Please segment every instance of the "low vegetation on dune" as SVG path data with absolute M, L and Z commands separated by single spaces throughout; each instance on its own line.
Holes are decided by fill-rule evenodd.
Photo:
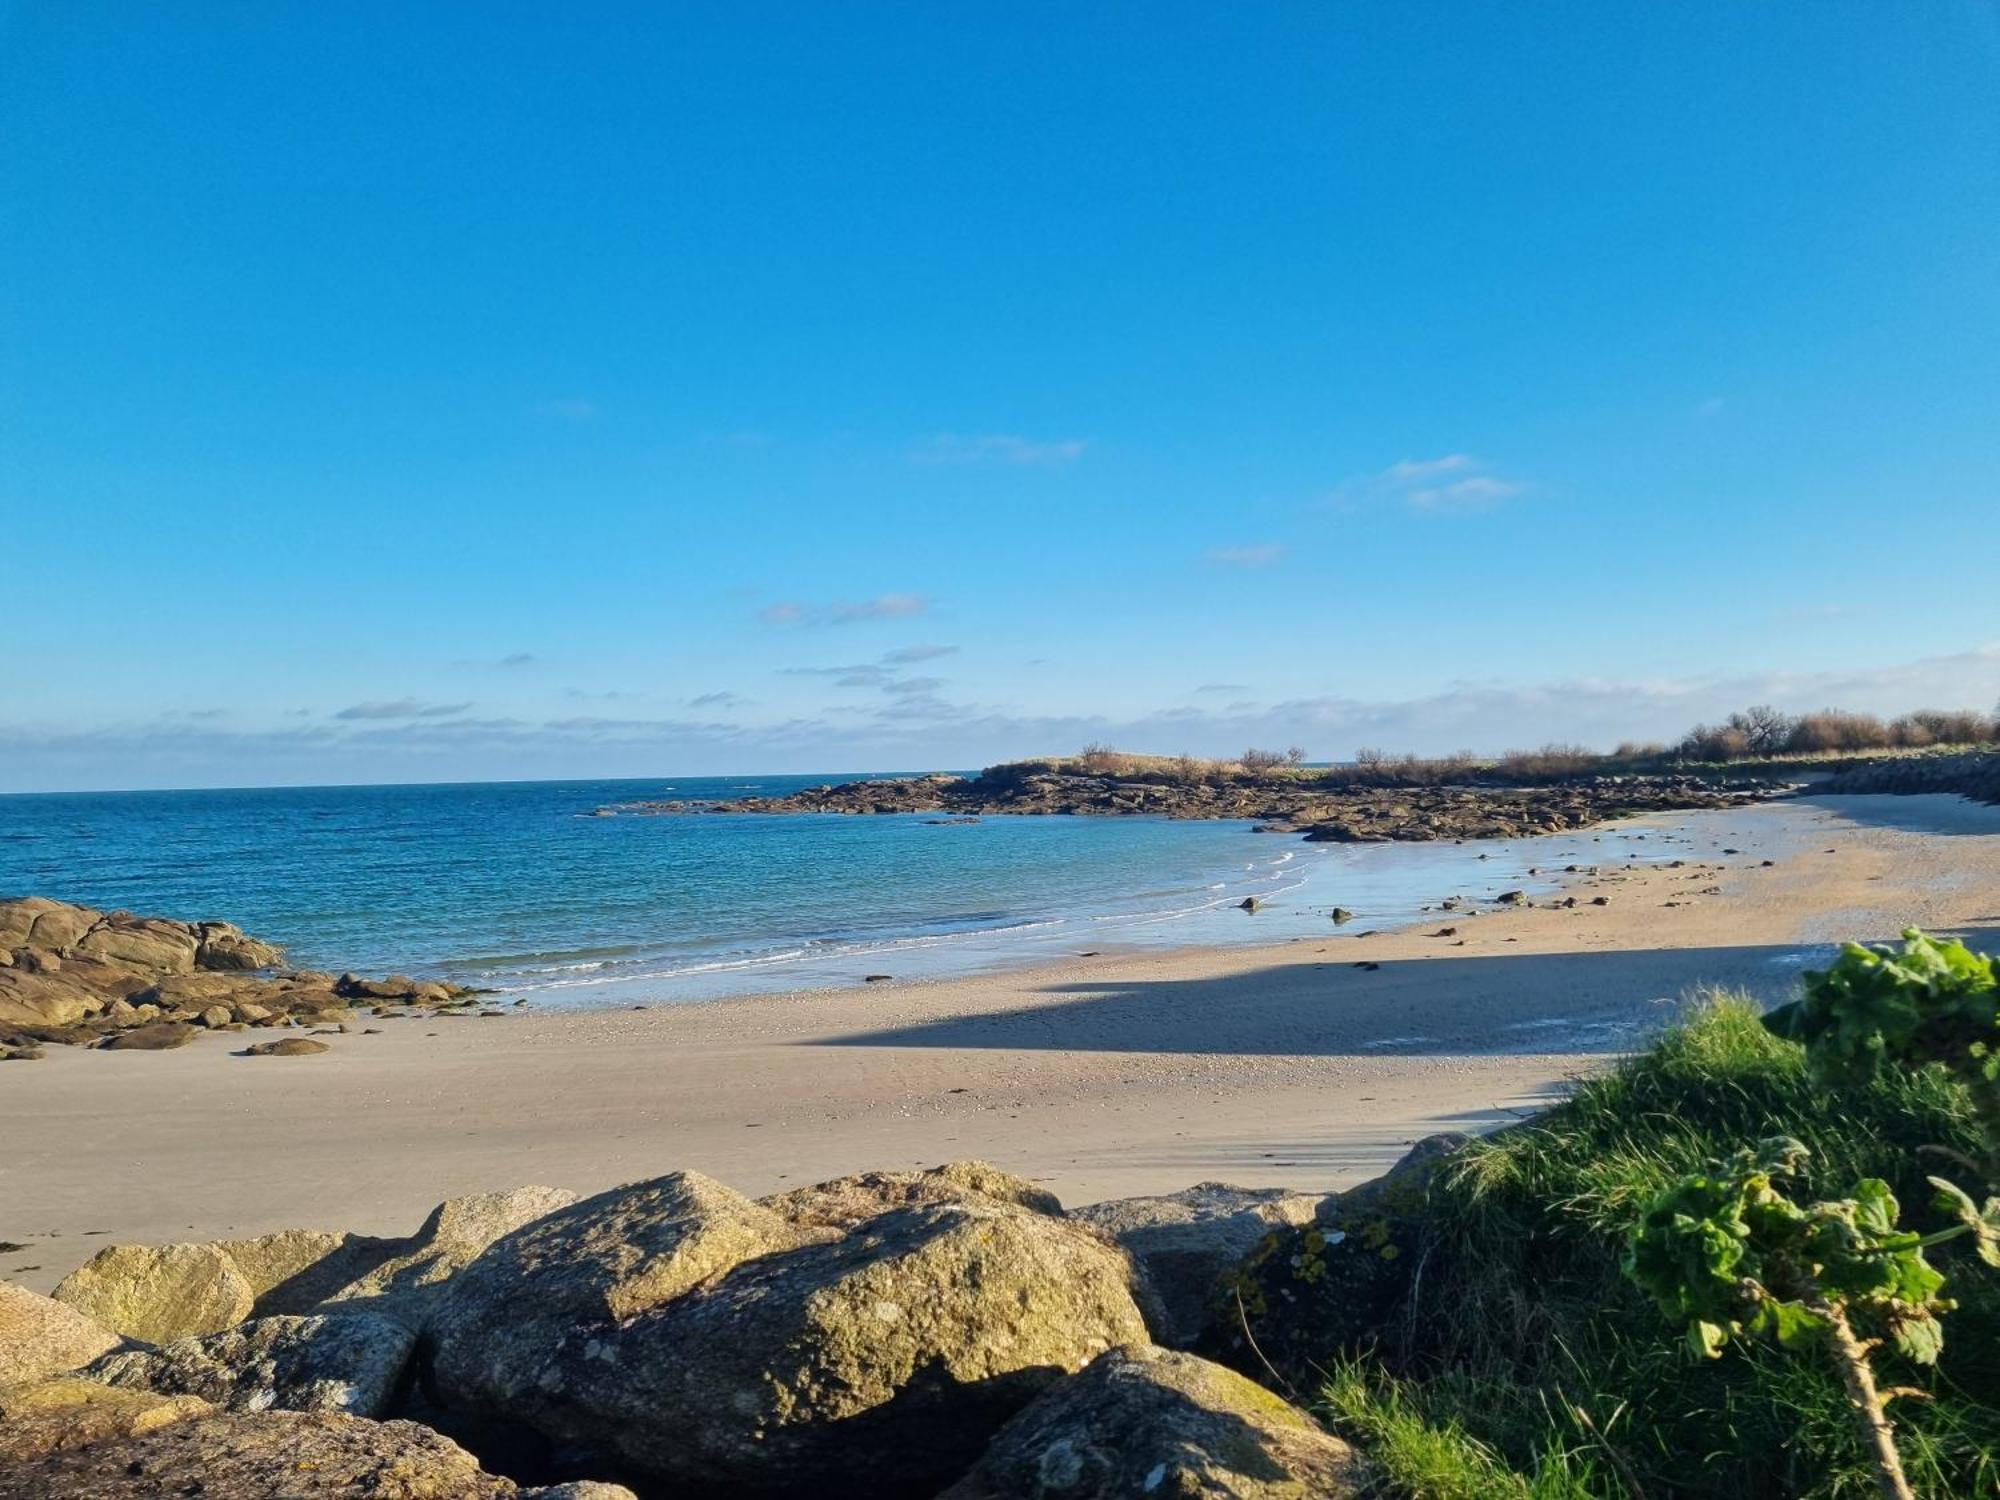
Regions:
M 1466 784 L 1534 787 L 1590 775 L 1651 774 L 1707 765 L 1748 771 L 1761 766 L 1806 770 L 1817 763 L 1843 764 L 1853 757 L 1920 752 L 2000 748 L 2000 714 L 1963 710 L 1921 710 L 1894 718 L 1834 709 L 1791 716 L 1768 706 L 1753 706 L 1715 725 L 1697 725 L 1672 745 L 1626 741 L 1608 753 L 1573 744 L 1556 743 L 1484 757 L 1468 749 L 1442 756 L 1395 754 L 1378 747 L 1361 747 L 1350 762 L 1310 766 L 1305 748 L 1248 748 L 1234 760 L 1143 754 L 1092 743 L 1073 757 L 1048 757 L 1003 763 L 983 770 L 980 779 L 997 784 L 1048 775 L 1077 775 L 1178 786 L 1277 782 L 1305 789 L 1410 788 Z
M 1806 1000 L 1767 1021 L 1745 999 L 1710 995 L 1650 1047 L 1541 1117 L 1449 1152 L 1423 1172 L 1344 1206 L 1337 1236 L 1319 1228 L 1273 1242 L 1241 1280 L 1243 1347 L 1369 1453 L 1382 1494 L 1414 1500 L 1661 1500 L 1665 1497 L 1971 1496 L 2000 1494 L 2000 1208 L 1993 1099 L 2000 1068 L 2000 998 L 1987 960 L 1912 933 L 1904 951 L 1850 949 L 1831 972 L 1809 980 Z

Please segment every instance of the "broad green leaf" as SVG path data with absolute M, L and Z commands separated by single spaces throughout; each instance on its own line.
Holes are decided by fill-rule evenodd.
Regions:
M 1899 1352 L 1913 1363 L 1929 1366 L 1935 1363 L 1941 1352 L 1943 1340 L 1942 1328 L 1935 1318 L 1925 1315 L 1897 1322 L 1892 1331 L 1892 1338 Z

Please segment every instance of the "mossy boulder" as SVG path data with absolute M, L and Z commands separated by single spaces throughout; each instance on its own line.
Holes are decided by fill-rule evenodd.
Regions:
M 1077 1375 L 1056 1384 L 1002 1427 L 975 1468 L 939 1500 L 1208 1500 L 1337 1500 L 1362 1493 L 1363 1469 L 1348 1444 L 1324 1431 L 1312 1418 L 1232 1370 L 1186 1353 L 1141 1346 L 1111 1350 Z
M 109 1246 L 57 1284 L 52 1296 L 119 1334 L 153 1344 L 220 1331 L 248 1317 L 255 1302 L 253 1290 L 230 1257 L 215 1245 L 181 1244 L 154 1246 L 128 1244 Z
M 634 1318 L 577 1326 L 564 1337 L 543 1377 L 549 1403 L 562 1402 L 561 1434 L 665 1485 L 746 1496 L 810 1493 L 823 1498 L 926 1496 L 964 1471 L 999 1425 L 1049 1384 L 1110 1348 L 1146 1338 L 1122 1253 L 1081 1228 L 1009 1204 L 943 1203 L 902 1208 L 880 1215 L 838 1240 L 752 1259 Z
M 499 1239 L 453 1277 L 430 1322 L 433 1382 L 446 1404 L 519 1418 L 551 1436 L 566 1437 L 595 1429 L 587 1420 L 573 1434 L 560 1373 L 575 1331 L 618 1323 L 659 1306 L 749 1259 L 827 1239 L 830 1232 L 803 1230 L 717 1181 L 685 1171 L 612 1190 L 553 1212 Z

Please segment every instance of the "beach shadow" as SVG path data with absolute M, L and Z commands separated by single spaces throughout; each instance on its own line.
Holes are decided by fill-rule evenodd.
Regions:
M 1365 939 L 1328 942 L 1298 960 L 1229 976 L 1050 985 L 1034 993 L 1059 998 L 996 1013 L 953 1016 L 814 1041 L 819 1046 L 1297 1057 L 1363 1057 L 1617 1053 L 1630 1050 L 1683 1009 L 1693 991 L 1711 986 L 1744 992 L 1768 1005 L 1789 997 L 1803 969 L 1831 955 L 1829 946 L 1767 945 L 1382 960 L 1371 970 L 1356 966 L 1369 947 Z M 1976 947 L 1995 948 L 1992 928 L 1959 933 Z
M 1566 1096 L 1566 1081 L 1536 1100 L 1537 1108 L 1496 1106 L 1490 1109 L 1398 1119 L 1395 1123 L 1371 1128 L 1362 1117 L 1329 1118 L 1324 1133 L 1308 1138 L 1291 1137 L 1275 1142 L 1262 1139 L 1152 1139 L 1143 1143 L 1121 1142 L 1113 1152 L 1100 1153 L 1107 1162 L 1114 1156 L 1120 1169 L 1170 1171 L 1186 1181 L 1197 1178 L 1237 1183 L 1267 1180 L 1280 1173 L 1288 1181 L 1357 1181 L 1388 1169 L 1425 1136 L 1446 1132 L 1483 1134 L 1529 1117 Z
M 2000 805 L 1980 803 L 1952 793 L 1895 794 L 1875 793 L 1846 795 L 1806 792 L 1789 799 L 1831 812 L 1859 825 L 1945 836 L 2000 836 Z

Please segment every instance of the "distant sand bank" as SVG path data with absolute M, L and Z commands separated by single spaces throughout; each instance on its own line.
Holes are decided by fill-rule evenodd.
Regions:
M 1848 936 L 1886 937 L 1909 922 L 2000 942 L 2000 808 L 1929 796 L 1830 799 L 1647 819 L 1684 865 L 1576 877 L 1577 907 L 1434 914 L 1404 931 L 1355 938 L 1342 929 L 1269 947 L 1111 953 L 1028 970 L 938 981 L 630 1010 L 385 1022 L 379 1035 L 336 1038 L 329 1054 L 301 1059 L 242 1059 L 220 1035 L 177 1052 L 84 1054 L 63 1049 L 0 1073 L 0 1238 L 26 1247 L 0 1254 L 0 1275 L 42 1289 L 108 1241 L 218 1238 L 302 1225 L 404 1233 L 444 1196 L 536 1181 L 589 1190 L 686 1166 L 756 1194 L 850 1171 L 979 1156 L 1041 1180 L 1070 1202 L 1172 1190 L 1206 1178 L 1327 1190 L 1371 1176 L 1424 1133 L 1490 1126 L 1532 1106 L 1657 1023 L 1704 982 L 1779 994 L 1811 947 Z

